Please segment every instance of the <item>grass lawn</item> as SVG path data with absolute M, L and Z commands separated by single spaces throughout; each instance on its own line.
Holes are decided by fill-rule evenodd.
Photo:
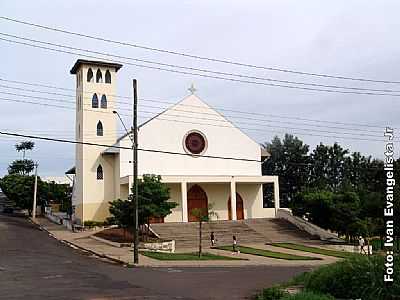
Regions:
M 270 250 L 260 249 L 242 246 L 238 246 L 238 251 L 239 249 L 241 253 L 254 255 L 267 257 L 272 258 L 288 260 L 322 260 L 319 258 L 306 256 L 302 256 L 284 253 L 271 251 Z M 230 246 L 224 246 L 214 247 L 217 249 L 229 251 L 232 251 L 232 246 L 228 245 Z
M 307 246 L 298 244 L 288 243 L 274 243 L 270 245 L 274 246 L 289 249 L 297 250 L 301 251 L 306 252 L 330 256 L 341 258 L 347 258 L 355 254 L 347 252 L 341 251 L 329 250 L 320 248 Z
M 224 256 L 207 253 L 203 253 L 201 258 L 199 258 L 198 253 L 164 253 L 160 252 L 142 251 L 141 254 L 148 257 L 159 260 L 170 261 L 184 261 L 217 260 L 245 260 L 247 259 L 242 259 L 235 257 Z

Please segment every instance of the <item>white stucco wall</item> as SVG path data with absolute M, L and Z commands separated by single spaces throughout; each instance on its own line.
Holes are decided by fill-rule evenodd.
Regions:
M 174 202 L 178 204 L 175 208 L 172 209 L 172 213 L 164 218 L 165 223 L 166 222 L 181 222 L 182 220 L 182 204 L 181 189 L 181 185 L 179 184 L 167 184 L 170 189 L 170 201 Z
M 208 145 L 204 155 L 242 158 L 260 160 L 261 156 L 260 145 L 251 139 L 196 96 L 192 94 L 167 111 L 140 127 L 139 132 L 139 148 L 185 153 L 183 142 L 185 134 L 192 130 L 198 130 L 205 135 Z M 139 151 L 139 174 L 152 173 L 162 175 L 261 175 L 261 168 L 259 162 L 240 161 L 165 154 Z M 132 174 L 131 168 L 128 162 L 131 158 L 133 151 L 121 149 L 121 177 Z M 131 142 L 127 136 L 119 144 L 125 147 L 131 147 Z M 208 118 L 213 120 L 203 121 L 193 118 Z M 213 124 L 218 126 L 201 125 L 193 123 Z
M 79 141 L 103 144 L 114 144 L 117 138 L 116 123 L 116 117 L 112 112 L 115 108 L 115 101 L 114 96 L 116 93 L 116 73 L 115 69 L 111 67 L 82 64 L 78 70 L 76 76 L 78 77 L 76 89 L 76 139 Z M 104 220 L 108 215 L 108 202 L 118 198 L 119 194 L 119 161 L 117 157 L 113 155 L 102 156 L 101 154 L 105 149 L 104 147 L 89 145 L 76 145 L 76 183 L 74 199 L 76 218 L 82 221 L 87 220 Z M 98 96 L 99 102 L 99 108 L 92 108 L 92 97 L 95 92 Z M 93 68 L 94 78 L 93 82 L 87 82 L 86 77 L 89 68 Z M 101 164 L 103 170 L 104 180 L 97 180 L 97 167 Z M 96 72 L 99 68 L 103 76 L 103 83 L 96 83 Z M 97 136 L 97 124 L 100 120 L 103 125 L 103 136 Z M 105 83 L 105 70 L 109 70 L 111 74 L 111 84 Z M 107 98 L 107 108 L 101 108 L 101 96 L 104 94 Z
M 263 208 L 263 197 L 262 184 L 251 184 L 237 183 L 236 188 L 237 192 L 242 196 L 244 204 L 244 209 L 245 219 L 258 218 L 271 218 L 275 217 L 275 208 Z

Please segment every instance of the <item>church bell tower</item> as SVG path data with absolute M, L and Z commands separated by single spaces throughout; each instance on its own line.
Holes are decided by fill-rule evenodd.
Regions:
M 76 141 L 106 145 L 113 145 L 118 138 L 116 120 L 113 111 L 116 105 L 116 75 L 122 65 L 114 63 L 78 59 L 72 68 L 70 73 L 76 76 L 76 108 L 75 137 Z M 75 179 L 72 203 L 75 222 L 82 223 L 88 220 L 103 221 L 108 215 L 108 202 L 116 199 L 119 194 L 119 161 L 115 155 L 108 155 L 103 152 L 107 149 L 102 146 L 76 144 L 75 155 Z

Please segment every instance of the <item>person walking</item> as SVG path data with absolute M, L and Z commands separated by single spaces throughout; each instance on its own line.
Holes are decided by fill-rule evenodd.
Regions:
M 211 245 L 213 248 L 215 245 L 215 236 L 213 230 L 210 235 Z
M 237 251 L 237 240 L 235 235 L 233 235 L 233 243 L 232 248 L 233 246 L 233 252 L 236 253 Z
M 366 252 L 364 248 L 365 244 L 365 241 L 363 237 L 361 236 L 359 236 L 359 240 L 360 254 L 363 254 L 363 251 L 365 255 L 366 253 Z

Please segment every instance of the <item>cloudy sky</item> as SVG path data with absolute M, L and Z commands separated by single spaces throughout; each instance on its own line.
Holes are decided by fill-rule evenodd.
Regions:
M 393 81 L 399 81 L 400 44 L 398 40 L 400 3 L 396 1 L 199 1 L 34 1 L 2 0 L 0 4 L 1 15 L 7 17 L 140 45 L 257 65 L 315 73 Z M 125 65 L 118 74 L 118 95 L 131 95 L 131 78 L 139 79 L 139 98 L 173 102 L 178 101 L 188 94 L 187 89 L 193 81 L 198 89 L 197 95 L 214 107 L 246 112 L 258 112 L 254 116 L 236 113 L 227 113 L 239 127 L 250 128 L 244 131 L 260 143 L 268 141 L 275 135 L 282 136 L 283 132 L 294 133 L 313 147 L 320 142 L 331 144 L 336 141 L 350 150 L 377 157 L 383 157 L 383 128 L 387 125 L 400 128 L 398 118 L 400 97 L 319 92 L 229 81 L 167 72 Z M 400 84 L 386 84 L 314 77 L 210 62 L 116 45 L 34 28 L 0 19 L 0 33 L 13 35 L 118 55 L 184 66 L 272 79 L 360 88 L 400 90 Z M 13 89 L 12 87 L 71 94 L 69 90 L 52 90 L 0 81 L 0 129 L 5 130 L 73 139 L 75 110 L 8 101 L 9 99 L 61 105 L 53 99 L 75 100 L 64 96 L 48 95 Z M 0 79 L 49 85 L 70 89 L 74 88 L 75 81 L 69 70 L 79 56 L 37 49 L 0 40 Z M 69 145 L 38 141 L 31 157 L 39 162 L 41 175 L 61 175 L 74 164 L 74 147 Z M 0 175 L 4 174 L 10 161 L 21 156 L 15 152 L 14 144 L 21 139 L 0 137 Z M 158 109 L 141 107 L 140 119 L 144 120 Z M 301 121 L 295 118 L 319 120 L 346 124 Z M 49 100 L 24 97 L 20 95 L 53 98 Z M 253 122 L 240 117 L 254 117 Z

